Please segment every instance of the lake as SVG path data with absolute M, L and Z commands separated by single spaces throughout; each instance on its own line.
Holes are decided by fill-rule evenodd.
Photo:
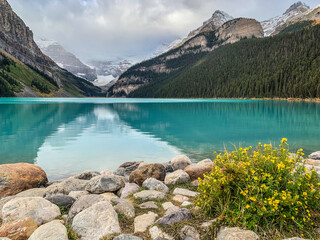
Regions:
M 315 103 L 262 100 L 190 100 L 150 99 L 58 99 L 23 98 L 0 98 L 0 164 L 22 162 L 32 163 L 40 166 L 46 171 L 50 180 L 57 180 L 85 170 L 114 170 L 121 164 L 128 161 L 166 162 L 176 155 L 187 154 L 194 162 L 207 158 L 214 158 L 214 151 L 234 150 L 234 146 L 246 146 L 272 142 L 278 144 L 283 137 L 287 138 L 292 150 L 302 147 L 307 155 L 320 149 L 320 104 Z

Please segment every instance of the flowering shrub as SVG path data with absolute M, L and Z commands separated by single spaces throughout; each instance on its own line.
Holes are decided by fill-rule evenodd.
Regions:
M 200 193 L 196 204 L 201 207 L 203 211 L 212 216 L 217 217 L 217 225 L 237 226 L 264 233 L 275 229 L 282 234 L 290 235 L 299 233 L 301 236 L 312 237 L 315 228 L 318 227 L 319 219 L 320 189 L 318 175 L 314 170 L 309 171 L 305 168 L 302 149 L 298 150 L 296 154 L 289 153 L 287 139 L 283 139 L 278 149 L 270 144 L 261 145 L 261 142 L 255 151 L 252 147 L 246 148 L 240 148 L 233 152 L 216 155 L 215 166 L 211 172 L 201 180 L 198 189 Z

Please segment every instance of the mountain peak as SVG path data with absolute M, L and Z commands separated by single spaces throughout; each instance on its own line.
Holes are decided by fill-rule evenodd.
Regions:
M 234 18 L 225 12 L 220 10 L 216 10 L 213 14 L 212 17 L 203 23 L 205 25 L 211 22 L 213 22 L 220 26 L 226 22 L 231 20 Z
M 288 8 L 284 14 L 290 13 L 292 11 L 299 9 L 307 10 L 311 8 L 310 7 L 304 3 L 300 1 L 297 2 L 293 4 Z

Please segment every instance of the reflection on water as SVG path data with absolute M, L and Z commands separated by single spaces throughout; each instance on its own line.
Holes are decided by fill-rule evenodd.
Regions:
M 278 142 L 283 137 L 288 138 L 291 145 L 297 148 L 302 146 L 307 153 L 320 149 L 320 105 L 311 103 L 290 103 L 279 101 L 257 101 L 223 100 L 203 101 L 153 100 L 149 102 L 145 100 L 109 100 L 93 99 L 69 100 L 65 102 L 61 99 L 48 101 L 41 99 L 28 100 L 24 99 L 4 100 L 0 99 L 0 163 L 26 162 L 35 163 L 45 169 L 51 180 L 57 179 L 88 169 L 99 170 L 108 169 L 113 170 L 122 163 L 128 161 L 164 162 L 170 160 L 173 156 L 183 153 L 196 161 L 204 158 L 213 156 L 212 151 L 221 151 L 225 148 L 232 149 L 234 145 L 255 145 L 259 142 Z

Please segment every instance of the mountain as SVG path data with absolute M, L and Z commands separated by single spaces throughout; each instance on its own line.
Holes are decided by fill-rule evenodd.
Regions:
M 101 89 L 59 67 L 54 61 L 44 54 L 41 51 L 33 39 L 33 33 L 17 15 L 6 0 L 0 0 L 0 38 L 1 60 L 1 86 L 5 86 L 8 95 L 21 93 L 24 96 L 67 96 L 101 96 Z M 36 77 L 34 79 L 26 78 L 28 72 Z
M 176 75 L 194 64 L 210 52 L 221 46 L 239 41 L 244 38 L 250 38 L 254 37 L 259 38 L 263 37 L 263 30 L 259 22 L 253 19 L 239 18 L 226 22 L 221 26 L 216 28 L 212 23 L 211 27 L 212 31 L 206 30 L 199 30 L 197 34 L 165 53 L 157 57 L 138 64 L 128 69 L 108 91 L 108 96 L 124 97 L 129 95 L 133 92 L 142 87 L 147 85 L 151 82 L 159 81 L 170 76 Z
M 64 49 L 65 48 L 58 43 L 54 41 L 41 38 L 36 40 L 37 45 L 39 46 L 42 52 L 48 56 L 60 66 L 60 67 L 65 69 L 77 76 L 85 79 L 92 82 L 97 79 L 96 69 L 91 68 L 83 63 L 73 54 Z
M 280 31 L 276 30 L 291 20 L 296 17 L 301 15 L 306 12 L 310 9 L 310 7 L 303 3 L 299 1 L 288 8 L 282 16 L 275 17 L 265 21 L 261 22 L 261 24 L 264 30 L 265 36 L 269 36 L 274 35 Z

